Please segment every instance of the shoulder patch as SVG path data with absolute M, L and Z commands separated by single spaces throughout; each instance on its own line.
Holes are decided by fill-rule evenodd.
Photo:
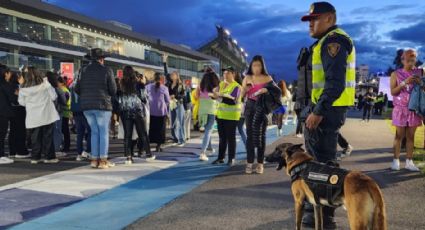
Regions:
M 335 56 L 339 53 L 341 46 L 339 43 L 329 43 L 327 46 L 328 53 L 332 58 L 337 57 Z

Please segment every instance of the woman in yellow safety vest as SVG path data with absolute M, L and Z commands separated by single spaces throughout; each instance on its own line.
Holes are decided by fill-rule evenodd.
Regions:
M 217 159 L 212 164 L 223 164 L 225 156 L 226 148 L 228 151 L 228 165 L 232 167 L 235 163 L 236 147 L 236 130 L 241 114 L 241 86 L 235 80 L 238 73 L 230 66 L 223 69 L 223 73 L 224 79 L 214 93 L 217 98 L 218 98 L 219 102 L 217 109 L 217 121 L 219 137 L 219 154 Z

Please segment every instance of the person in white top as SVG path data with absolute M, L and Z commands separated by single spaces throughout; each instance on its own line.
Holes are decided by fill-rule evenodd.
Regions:
M 31 116 L 26 116 L 25 127 L 31 131 L 32 151 L 32 157 L 31 164 L 38 164 L 41 160 L 41 156 L 45 155 L 46 159 L 43 163 L 57 163 L 58 161 L 55 155 L 55 152 L 51 150 L 53 138 L 53 125 L 55 121 L 59 120 L 59 116 L 54 105 L 54 100 L 58 97 L 53 87 L 51 86 L 46 77 L 43 76 L 41 72 L 34 67 L 28 67 L 28 68 L 24 75 L 24 78 L 18 79 L 21 86 L 19 90 L 18 103 L 26 108 L 26 113 Z

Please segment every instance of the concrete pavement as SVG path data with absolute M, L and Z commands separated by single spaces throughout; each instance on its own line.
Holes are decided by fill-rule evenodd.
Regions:
M 195 189 L 157 212 L 130 225 L 127 229 L 247 229 L 294 229 L 294 221 L 293 200 L 290 191 L 290 178 L 281 171 L 277 172 L 274 165 L 267 165 L 264 175 L 245 175 L 243 164 L 232 168 L 219 176 Z M 360 123 L 358 119 L 348 119 L 341 132 L 355 148 L 351 157 L 344 159 L 341 167 L 363 171 L 375 179 L 382 188 L 386 203 L 389 230 L 409 230 L 424 229 L 425 223 L 425 180 L 424 175 L 405 171 L 393 172 L 388 170 L 392 158 L 391 149 L 393 136 L 384 120 L 373 120 L 369 123 Z M 340 207 L 337 211 L 337 221 L 340 229 L 349 229 L 345 211 Z M 301 139 L 290 137 L 284 137 L 267 148 L 268 152 L 272 151 L 277 143 L 283 142 L 302 143 Z

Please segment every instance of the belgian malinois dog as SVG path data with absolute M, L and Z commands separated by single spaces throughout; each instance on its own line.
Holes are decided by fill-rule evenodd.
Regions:
M 310 172 L 302 172 L 310 168 L 304 165 L 317 164 L 321 164 L 314 161 L 312 156 L 303 149 L 301 144 L 295 145 L 288 143 L 284 143 L 277 146 L 274 152 L 266 157 L 267 162 L 279 162 L 278 171 L 286 167 L 287 174 L 291 176 L 292 180 L 291 190 L 295 201 L 296 227 L 297 230 L 301 229 L 301 225 L 303 213 L 303 204 L 305 200 L 313 204 L 315 216 L 315 229 L 319 230 L 323 229 L 322 216 L 322 206 L 330 206 L 335 207 L 343 205 L 347 211 L 350 228 L 352 230 L 387 230 L 385 206 L 382 193 L 376 182 L 368 176 L 358 171 L 346 171 L 343 181 L 340 181 L 341 191 L 333 200 L 332 205 L 330 205 L 327 199 L 320 199 L 316 203 L 317 198 L 306 180 L 301 176 L 297 177 L 300 173 L 309 179 L 317 177 L 322 180 L 323 184 L 330 184 L 334 185 L 338 184 L 338 176 L 330 174 L 325 176 Z M 323 167 L 331 167 L 324 164 Z

